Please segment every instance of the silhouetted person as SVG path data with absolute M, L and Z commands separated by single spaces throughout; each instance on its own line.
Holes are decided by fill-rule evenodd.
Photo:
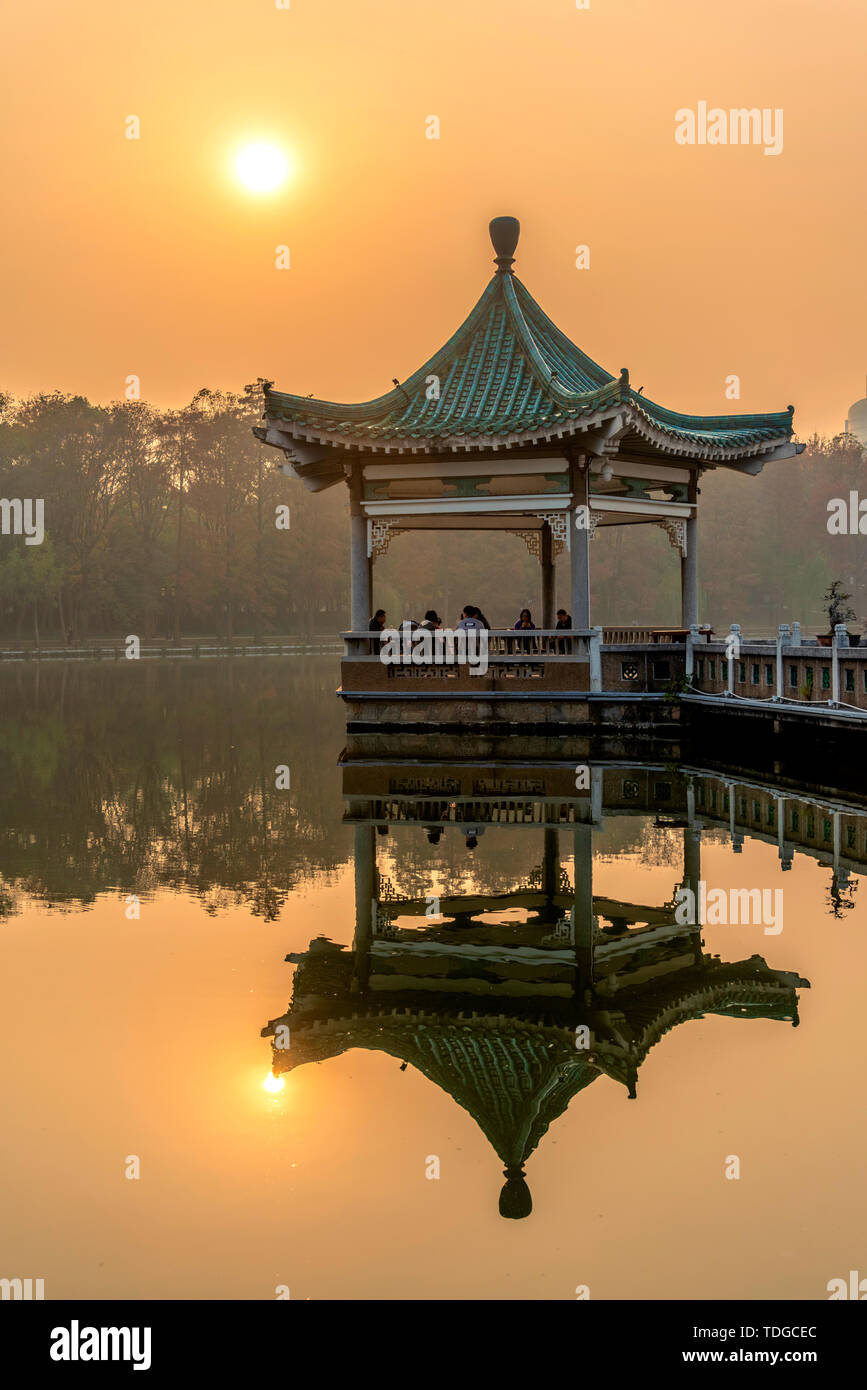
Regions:
M 368 630 L 372 633 L 381 633 L 385 627 L 386 623 L 386 612 L 382 609 L 378 609 L 371 618 L 368 625 Z M 377 654 L 381 649 L 383 640 L 380 636 L 378 643 L 371 642 L 371 654 Z
M 523 631 L 536 630 L 529 609 L 522 609 L 518 620 L 514 625 L 513 631 Z M 532 651 L 535 645 L 531 639 L 527 639 L 521 643 L 521 649 L 526 652 Z
M 483 629 L 485 625 L 477 616 L 478 610 L 474 605 L 465 605 L 462 611 L 460 620 L 458 624 L 458 629 L 471 630 L 479 630 Z
M 557 630 L 571 630 L 572 624 L 572 617 L 562 608 L 557 610 L 557 620 L 555 625 Z M 572 650 L 572 644 L 570 639 L 556 639 L 556 649 L 559 654 L 571 654 Z

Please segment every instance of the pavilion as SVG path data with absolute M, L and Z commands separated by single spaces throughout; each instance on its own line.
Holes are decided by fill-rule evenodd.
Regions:
M 590 359 L 548 318 L 512 269 L 520 228 L 515 217 L 497 217 L 489 224 L 497 269 L 474 308 L 452 337 L 421 367 L 385 395 L 361 404 L 342 404 L 265 389 L 264 424 L 255 431 L 259 439 L 285 452 L 285 470 L 315 492 L 344 482 L 349 490 L 351 521 L 351 628 L 355 633 L 366 631 L 372 607 L 372 566 L 396 535 L 413 530 L 504 530 L 521 535 L 541 565 L 542 629 L 554 628 L 554 566 L 558 554 L 569 553 L 572 628 L 590 629 L 590 542 L 599 526 L 651 524 L 662 527 L 681 560 L 682 627 L 698 624 L 698 508 L 700 475 L 717 467 L 755 475 L 770 461 L 792 457 L 804 448 L 792 442 L 793 407 L 771 414 L 703 416 L 681 414 L 656 404 L 630 385 L 628 369 L 614 376 Z

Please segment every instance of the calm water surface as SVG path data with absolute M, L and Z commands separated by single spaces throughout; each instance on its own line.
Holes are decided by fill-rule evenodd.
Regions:
M 581 1285 L 595 1298 L 825 1298 L 828 1280 L 865 1266 L 863 1015 L 867 958 L 867 817 L 857 804 L 743 779 L 734 786 L 697 768 L 613 766 L 594 771 L 591 793 L 574 789 L 574 768 L 484 767 L 440 764 L 429 740 L 419 765 L 360 758 L 341 766 L 346 736 L 334 657 L 186 664 L 10 666 L 0 671 L 0 989 L 4 1044 L 0 1058 L 0 1276 L 44 1278 L 46 1298 L 272 1298 L 281 1284 L 296 1298 L 573 1298 Z M 675 920 L 678 887 L 769 890 L 782 915 L 768 923 L 682 925 Z

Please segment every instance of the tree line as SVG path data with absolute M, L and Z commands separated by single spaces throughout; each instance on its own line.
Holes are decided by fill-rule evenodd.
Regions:
M 27 545 L 25 536 L 0 536 L 0 633 L 6 637 L 51 635 L 71 644 L 90 635 L 135 633 L 145 638 L 210 632 L 225 637 L 311 631 L 317 625 L 336 630 L 347 602 L 341 497 L 315 500 L 274 467 L 275 455 L 251 434 L 262 413 L 257 391 L 240 394 L 204 390 L 181 410 L 161 410 L 144 401 L 122 401 L 99 407 L 78 396 L 42 393 L 24 400 L 0 399 L 0 498 L 44 498 L 45 538 L 41 545 Z
M 95 405 L 80 396 L 44 392 L 22 400 L 0 395 L 0 498 L 44 498 L 45 540 L 28 546 L 24 536 L 0 534 L 0 637 L 5 641 L 48 638 L 71 644 L 88 637 L 137 633 L 140 637 L 334 635 L 349 623 L 347 489 L 337 486 L 314 496 L 279 470 L 280 455 L 252 435 L 261 415 L 261 392 L 248 387 L 239 393 L 203 389 L 182 409 L 161 409 L 142 400 Z M 824 631 L 822 595 L 833 579 L 841 579 L 862 622 L 867 612 L 867 557 L 861 534 L 830 534 L 828 503 L 863 487 L 863 450 L 849 437 L 812 438 L 802 456 L 770 465 L 756 478 L 715 469 L 702 477 L 700 511 L 701 616 L 719 628 L 737 620 L 748 630 L 765 630 L 795 618 Z M 391 623 L 435 608 L 451 623 L 467 601 L 481 607 L 494 626 L 510 626 L 525 605 L 539 622 L 539 566 L 518 537 L 501 533 L 419 532 L 397 536 L 374 567 L 374 607 L 385 607 Z M 598 527 L 591 551 L 593 619 L 606 625 L 678 622 L 680 561 L 660 527 Z M 562 554 L 557 564 L 557 602 L 569 606 L 568 559 Z

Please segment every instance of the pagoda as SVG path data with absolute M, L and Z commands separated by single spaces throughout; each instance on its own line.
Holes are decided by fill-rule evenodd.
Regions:
M 284 469 L 315 493 L 340 483 L 348 486 L 351 518 L 351 625 L 354 632 L 366 631 L 372 608 L 372 566 L 396 534 L 416 530 L 503 530 L 520 533 L 541 564 L 543 629 L 553 628 L 554 566 L 558 554 L 569 554 L 572 627 L 574 631 L 590 629 L 590 542 L 599 526 L 652 524 L 663 528 L 681 560 L 682 627 L 698 625 L 698 483 L 704 471 L 719 468 L 755 475 L 770 461 L 792 457 L 804 448 L 792 441 L 793 407 L 771 414 L 702 416 L 683 414 L 658 405 L 632 386 L 625 367 L 616 376 L 595 363 L 550 320 L 513 271 L 520 227 L 515 217 L 497 217 L 489 224 L 497 268 L 472 311 L 448 341 L 408 378 L 380 397 L 360 404 L 341 404 L 264 388 L 264 423 L 255 434 L 286 455 Z

